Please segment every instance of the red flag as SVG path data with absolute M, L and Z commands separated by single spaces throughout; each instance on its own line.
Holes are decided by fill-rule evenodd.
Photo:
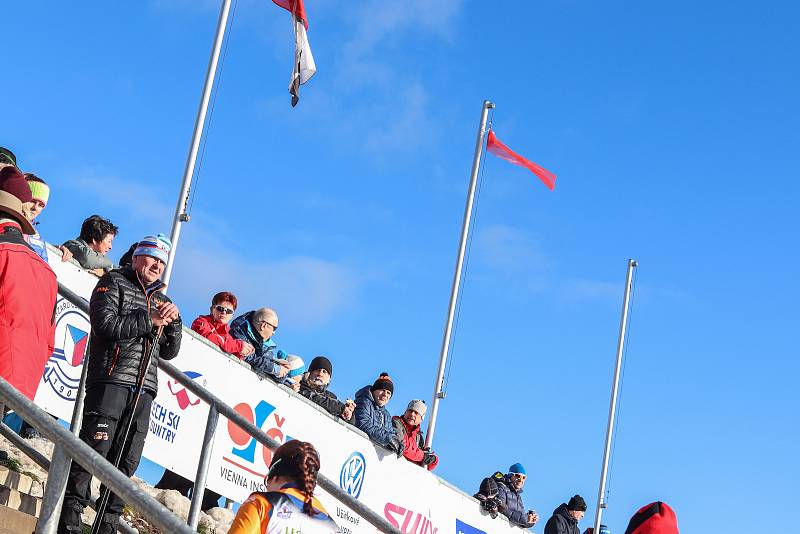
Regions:
M 550 190 L 554 190 L 556 176 L 552 173 L 533 162 L 521 156 L 510 149 L 497 138 L 491 129 L 488 134 L 487 147 L 487 151 L 513 164 L 527 168 L 539 178 Z

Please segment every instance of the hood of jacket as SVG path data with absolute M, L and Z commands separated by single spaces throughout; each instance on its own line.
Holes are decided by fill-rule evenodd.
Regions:
M 559 516 L 563 518 L 568 524 L 572 524 L 577 525 L 577 520 L 570 515 L 569 512 L 568 505 L 565 503 L 563 503 L 555 509 L 553 513 L 554 516 Z
M 412 426 L 413 425 L 408 424 L 402 416 L 393 416 L 392 419 L 393 421 L 396 420 L 400 422 L 405 429 L 407 434 L 415 436 L 420 430 L 420 425 L 416 425 Z
M 261 347 L 266 351 L 278 345 L 270 338 L 265 341 L 252 324 L 252 319 L 256 311 L 251 311 L 236 318 L 231 322 L 230 329 L 232 334 L 236 337 L 245 339 L 255 346 Z

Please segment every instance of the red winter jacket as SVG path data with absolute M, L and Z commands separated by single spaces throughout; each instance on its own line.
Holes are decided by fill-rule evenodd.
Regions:
M 422 465 L 421 463 L 425 454 L 422 449 L 424 446 L 424 440 L 419 426 L 412 427 L 400 416 L 393 416 L 392 421 L 398 438 L 402 439 L 403 445 L 403 454 L 406 459 L 418 465 Z M 438 457 L 436 457 L 433 462 L 428 465 L 427 468 L 431 472 L 438 464 Z
M 218 346 L 225 352 L 243 358 L 240 354 L 243 349 L 243 341 L 235 338 L 230 335 L 228 325 L 214 320 L 213 316 L 209 315 L 202 315 L 195 319 L 191 326 L 192 330 L 198 333 Z
M 39 257 L 25 241 L 19 225 L 13 222 L 2 222 L 0 226 L 0 375 L 32 401 L 44 372 L 45 364 L 53 353 L 55 332 L 54 311 L 57 292 L 56 276 L 47 263 Z

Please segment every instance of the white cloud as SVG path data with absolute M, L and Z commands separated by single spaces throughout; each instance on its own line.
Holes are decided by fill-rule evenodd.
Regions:
M 548 270 L 551 265 L 550 259 L 541 249 L 535 238 L 524 231 L 503 224 L 495 224 L 480 230 L 476 237 L 476 245 L 479 259 L 484 263 L 507 274 L 529 272 L 542 272 Z
M 296 256 L 271 260 L 252 258 L 230 249 L 198 228 L 193 228 L 192 233 L 184 236 L 179 249 L 171 284 L 176 295 L 195 300 L 208 301 L 215 292 L 226 290 L 234 292 L 240 299 L 240 311 L 266 306 L 276 308 L 283 324 L 291 324 L 296 328 L 309 328 L 328 322 L 343 310 L 354 304 L 361 281 L 357 273 L 345 262 L 306 256 Z
M 566 282 L 560 291 L 561 297 L 564 301 L 570 302 L 592 300 L 619 300 L 622 296 L 622 284 L 616 283 L 579 279 Z
M 253 251 L 233 249 L 223 238 L 230 229 L 215 227 L 213 231 L 196 222 L 182 230 L 171 285 L 178 302 L 184 302 L 192 308 L 203 309 L 214 293 L 224 290 L 233 291 L 240 299 L 242 306 L 256 307 L 269 306 L 278 310 L 281 318 L 299 328 L 307 328 L 326 323 L 342 310 L 353 305 L 360 287 L 370 275 L 357 272 L 346 260 L 334 260 L 309 256 L 278 257 L 268 260 L 263 259 L 269 248 Z M 170 196 L 150 185 L 119 177 L 112 173 L 85 169 L 78 172 L 72 182 L 101 201 L 103 210 L 114 211 L 117 215 L 130 220 L 149 222 L 155 227 L 143 231 L 152 232 L 160 228 L 167 234 L 171 228 L 158 226 L 172 220 L 174 207 L 161 200 Z M 198 212 L 197 220 L 215 220 Z M 254 236 L 252 242 L 258 242 L 258 236 Z

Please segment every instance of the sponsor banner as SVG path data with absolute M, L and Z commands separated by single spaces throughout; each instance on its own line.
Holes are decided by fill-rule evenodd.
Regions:
M 407 534 L 442 534 L 454 532 L 466 534 L 520 532 L 501 518 L 493 520 L 483 513 L 475 500 L 445 483 L 429 472 L 371 443 L 362 433 L 303 398 L 269 380 L 261 379 L 235 359 L 227 357 L 185 328 L 180 354 L 171 362 L 189 377 L 210 391 L 280 444 L 295 438 L 314 443 L 321 456 L 322 473 L 350 495 L 383 517 L 391 524 Z M 159 390 L 151 409 L 149 431 L 144 450 L 145 457 L 191 480 L 195 477 L 208 415 L 208 406 L 159 370 Z M 70 420 L 90 328 L 88 318 L 65 300 L 59 300 L 56 311 L 56 348 L 46 368 L 36 396 L 37 404 L 63 419 Z M 240 503 L 253 491 L 261 491 L 273 453 L 221 415 L 215 431 L 207 484 L 209 488 Z M 358 514 L 319 488 L 316 494 L 345 533 L 374 533 L 375 529 Z M 52 265 L 61 283 L 87 299 L 98 279 L 70 264 L 53 261 Z M 194 317 L 184 309 L 184 323 L 190 323 Z M 476 488 L 481 474 L 476 474 Z

